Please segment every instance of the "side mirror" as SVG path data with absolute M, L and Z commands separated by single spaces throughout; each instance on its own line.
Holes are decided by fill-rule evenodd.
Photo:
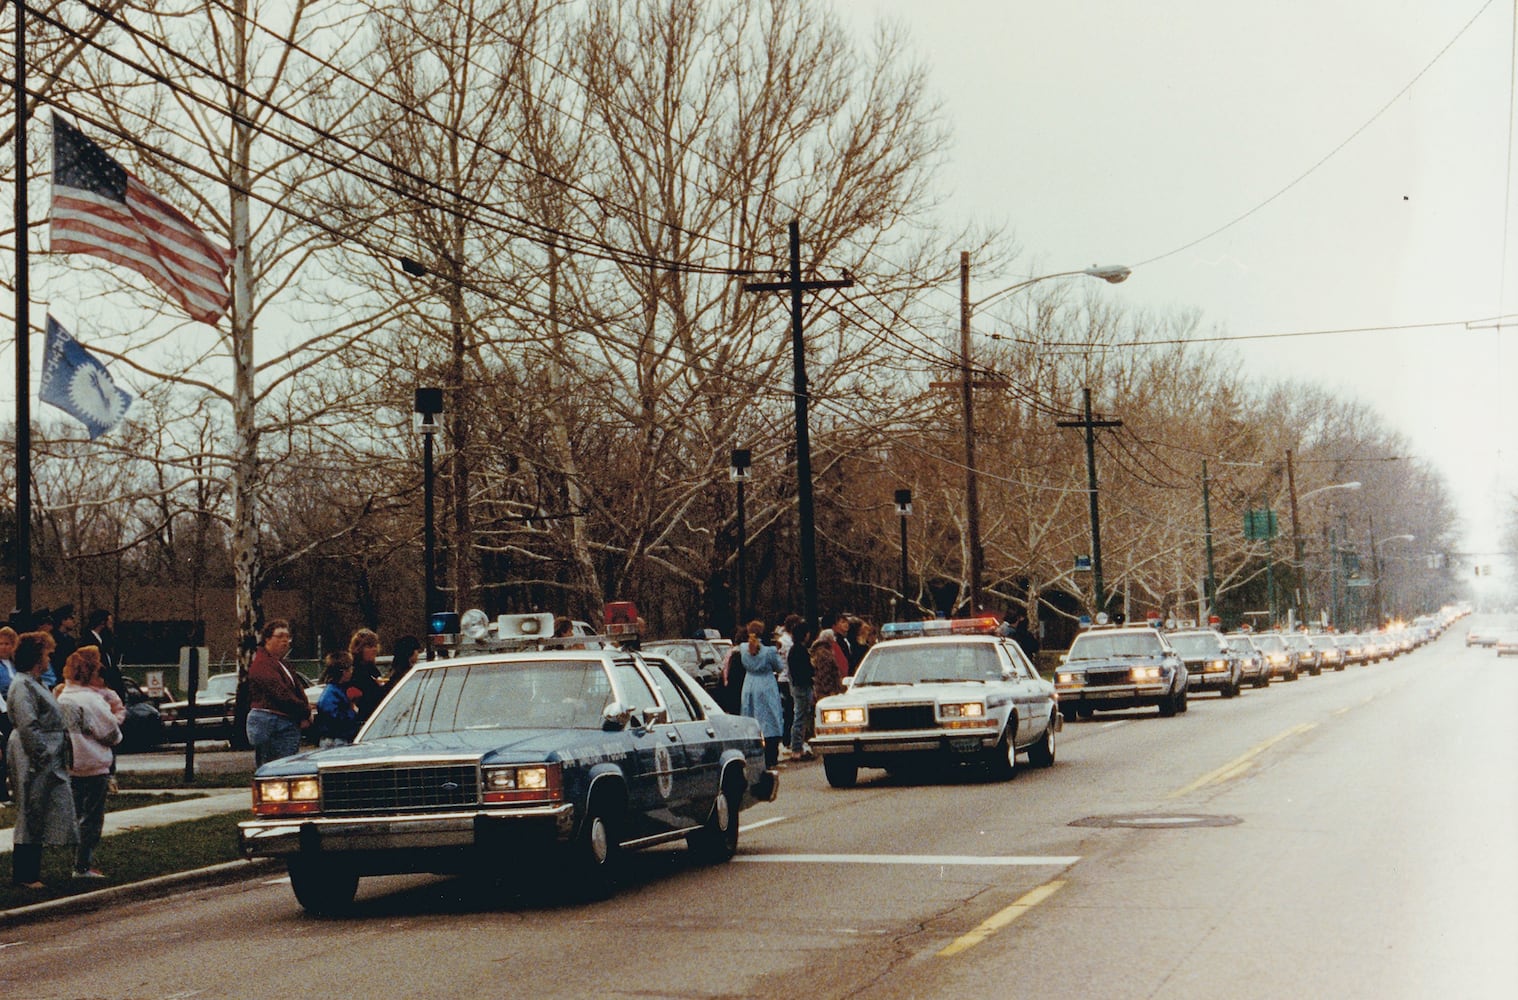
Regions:
M 619 702 L 613 701 L 604 708 L 602 726 L 604 731 L 618 731 L 625 730 L 633 720 L 633 711 Z

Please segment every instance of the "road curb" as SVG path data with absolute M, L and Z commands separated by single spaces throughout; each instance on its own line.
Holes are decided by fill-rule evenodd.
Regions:
M 153 898 L 181 889 L 237 881 L 283 867 L 278 860 L 263 858 L 237 860 L 193 870 L 174 873 L 85 893 L 57 898 L 31 905 L 0 911 L 0 927 L 11 926 L 56 916 L 89 911 L 129 900 Z

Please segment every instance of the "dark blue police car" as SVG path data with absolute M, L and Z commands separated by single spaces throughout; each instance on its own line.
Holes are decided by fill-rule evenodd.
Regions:
M 483 652 L 418 664 L 387 697 L 352 745 L 312 751 L 265 764 L 253 777 L 253 819 L 240 824 L 239 843 L 244 856 L 285 858 L 296 898 L 311 913 L 335 913 L 352 903 L 361 876 L 418 872 L 483 874 L 524 868 L 553 864 L 591 896 L 611 892 L 620 852 L 684 838 L 691 849 L 716 862 L 737 852 L 740 809 L 776 795 L 776 773 L 765 769 L 761 732 L 755 719 L 725 714 L 695 680 L 665 659 L 611 648 L 560 648 L 601 644 L 577 638 L 528 650 Z

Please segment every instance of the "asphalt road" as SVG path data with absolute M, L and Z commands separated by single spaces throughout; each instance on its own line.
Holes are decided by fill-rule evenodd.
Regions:
M 634 856 L 624 889 L 608 903 L 571 903 L 551 883 L 524 890 L 480 880 L 403 877 L 364 880 L 354 916 L 331 922 L 304 917 L 282 879 L 267 878 L 11 929 L 0 939 L 0 996 L 23 997 L 280 997 L 301 994 L 407 997 L 812 997 L 1513 998 L 1518 987 L 1518 746 L 1511 715 L 1518 698 L 1518 661 L 1462 645 L 1466 620 L 1436 644 L 1394 661 L 1274 686 L 1227 701 L 1205 695 L 1175 720 L 1149 712 L 1106 715 L 1065 728 L 1053 770 L 1026 769 L 1006 784 L 963 773 L 905 780 L 866 770 L 857 789 L 830 790 L 816 764 L 789 767 L 777 802 L 746 811 L 741 856 L 727 866 L 701 867 L 674 848 Z

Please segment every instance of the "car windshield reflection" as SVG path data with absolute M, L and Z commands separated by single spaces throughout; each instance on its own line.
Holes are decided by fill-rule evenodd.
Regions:
M 470 664 L 431 669 L 396 690 L 382 705 L 363 734 L 364 741 L 398 735 L 423 735 L 482 729 L 599 729 L 613 689 L 599 660 L 547 660 L 528 662 Z
M 941 646 L 888 647 L 876 646 L 862 665 L 854 686 L 893 685 L 930 682 L 939 683 L 997 680 L 1001 679 L 1001 666 L 994 648 L 988 645 L 945 644 Z

